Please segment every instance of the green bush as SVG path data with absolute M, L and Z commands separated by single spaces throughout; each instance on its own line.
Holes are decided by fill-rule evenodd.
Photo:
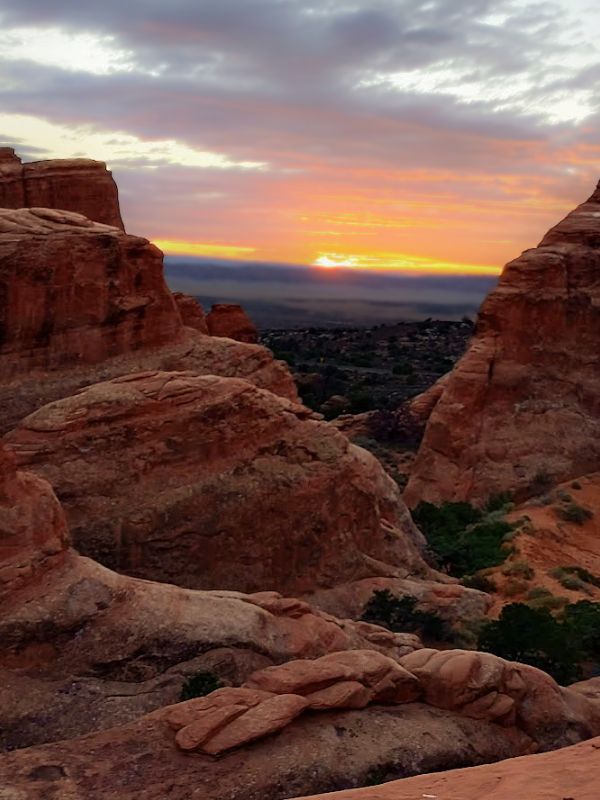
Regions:
M 510 492 L 502 492 L 490 496 L 486 505 L 486 511 L 489 513 L 496 511 L 500 511 L 512 504 L 512 496 Z
M 555 596 L 547 589 L 543 587 L 534 587 L 527 593 L 527 604 L 532 608 L 540 610 L 540 609 L 555 610 L 561 608 L 567 603 L 567 599 L 562 596 Z
M 497 586 L 493 580 L 483 575 L 477 574 L 472 575 L 466 575 L 461 580 L 462 585 L 468 588 L 474 589 L 488 593 L 493 593 L 497 591 Z
M 597 670 L 600 659 L 600 604 L 587 601 L 565 605 L 562 611 L 553 616 L 548 608 L 533 608 L 520 602 L 505 606 L 498 621 L 488 622 L 482 627 L 478 640 L 478 648 L 510 660 L 518 661 L 540 668 L 554 677 L 559 683 L 568 684 L 581 677 L 583 665 L 591 666 L 591 671 Z
M 464 502 L 446 503 L 439 507 L 422 501 L 413 511 L 413 519 L 425 536 L 432 551 L 436 556 L 439 565 L 455 576 L 471 575 L 483 569 L 499 565 L 505 561 L 510 551 L 503 547 L 504 537 L 512 531 L 512 526 L 504 521 L 484 516 L 483 512 Z
M 576 591 L 583 591 L 590 593 L 590 585 L 600 587 L 600 580 L 583 568 L 576 566 L 565 566 L 552 569 L 549 574 L 561 583 L 565 588 Z
M 572 639 L 574 640 L 586 659 L 596 662 L 600 659 L 600 604 L 585 600 L 565 606 L 561 618 L 563 623 L 571 632 Z
M 521 603 L 514 603 L 504 607 L 499 619 L 488 623 L 482 628 L 478 641 L 478 649 L 492 653 L 508 660 L 521 662 L 539 668 L 551 675 L 561 684 L 571 683 L 580 677 L 579 663 L 582 654 L 576 649 L 568 627 L 560 624 L 547 609 L 535 609 Z
M 518 560 L 509 563 L 502 569 L 502 574 L 508 577 L 519 578 L 530 580 L 534 577 L 535 571 L 526 561 Z
M 593 512 L 588 509 L 573 502 L 571 502 L 565 506 L 557 509 L 557 513 L 563 520 L 581 525 L 593 517 Z
M 418 601 L 414 596 L 406 595 L 400 598 L 395 596 L 388 590 L 379 590 L 374 592 L 364 608 L 361 620 L 379 625 L 395 632 L 404 632 L 417 633 L 424 638 L 440 641 L 448 640 L 451 636 L 451 632 L 446 622 L 436 614 L 419 610 L 416 607 Z
M 222 683 L 214 673 L 206 671 L 202 671 L 190 676 L 183 685 L 180 694 L 180 700 L 183 701 L 191 699 L 195 697 L 201 697 L 209 694 L 217 689 L 222 687 Z

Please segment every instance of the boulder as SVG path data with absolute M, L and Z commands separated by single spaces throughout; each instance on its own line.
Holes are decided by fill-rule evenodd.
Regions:
M 254 343 L 258 342 L 258 332 L 254 324 L 240 305 L 234 304 L 214 304 L 207 316 L 206 321 L 210 335 L 214 336 L 230 338 L 241 342 Z
M 209 334 L 205 313 L 201 305 L 195 297 L 177 292 L 173 296 L 181 316 L 184 326 L 192 328 L 202 333 Z
M 146 579 L 165 581 L 192 588 L 258 591 L 266 588 L 295 595 L 346 581 L 376 575 L 435 577 L 420 555 L 424 539 L 413 523 L 394 483 L 371 454 L 349 443 L 348 439 L 326 423 L 313 418 L 310 411 L 242 380 L 181 373 L 154 372 L 131 375 L 88 387 L 73 396 L 45 406 L 26 418 L 5 440 L 21 465 L 50 481 L 66 511 L 76 548 L 107 566 Z
M 572 743 L 596 734 L 596 729 L 600 722 L 600 708 L 576 691 L 560 687 L 549 675 L 531 666 L 507 661 L 491 654 L 458 650 L 440 651 L 429 649 L 422 649 L 401 659 L 401 664 L 418 679 L 424 694 L 424 702 L 439 708 L 450 710 L 477 719 L 488 719 L 507 727 L 516 725 L 534 741 L 539 749 L 550 749 Z
M 36 207 L 72 211 L 83 215 L 96 222 L 124 229 L 119 203 L 118 190 L 111 173 L 103 162 L 80 158 L 41 161 L 22 164 L 12 148 L 0 148 L 0 208 L 16 209 Z
M 435 503 L 466 500 L 482 504 L 490 495 L 511 490 L 519 499 L 537 493 L 540 481 L 558 482 L 597 470 L 600 464 L 600 373 L 597 368 L 600 343 L 600 188 L 547 234 L 537 248 L 527 251 L 506 266 L 498 283 L 481 308 L 472 342 L 445 382 L 442 393 L 429 416 L 426 431 L 404 496 L 411 507 L 423 500 Z

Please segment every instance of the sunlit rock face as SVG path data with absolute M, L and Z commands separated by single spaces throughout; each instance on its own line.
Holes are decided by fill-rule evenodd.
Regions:
M 41 207 L 71 211 L 82 214 L 96 222 L 124 229 L 120 211 L 117 187 L 111 173 L 103 162 L 86 159 L 57 159 L 22 164 L 12 148 L 0 148 L 0 208 L 15 209 L 29 207 Z
M 600 464 L 600 185 L 591 197 L 548 232 L 538 247 L 527 251 L 506 266 L 496 289 L 490 294 L 482 306 L 472 344 L 448 378 L 431 414 L 404 498 L 412 507 L 420 500 L 435 502 L 451 500 L 482 501 L 493 493 L 509 490 L 522 497 L 537 493 L 541 481 L 560 481 L 597 470 Z

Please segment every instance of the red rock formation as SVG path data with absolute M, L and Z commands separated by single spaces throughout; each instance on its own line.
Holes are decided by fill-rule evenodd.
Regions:
M 22 465 L 49 479 L 65 505 L 76 547 L 107 565 L 138 576 L 196 588 L 225 588 L 252 591 L 269 588 L 294 594 L 374 575 L 432 575 L 419 554 L 424 540 L 412 522 L 395 485 L 371 454 L 350 444 L 347 438 L 326 423 L 312 418 L 312 412 L 243 381 L 182 373 L 144 373 L 97 384 L 38 410 L 5 438 Z
M 431 770 L 477 764 L 577 742 L 596 734 L 600 728 L 600 710 L 596 702 L 568 689 L 561 689 L 543 672 L 484 654 L 460 651 L 415 653 L 403 659 L 403 667 L 373 652 L 335 653 L 316 661 L 294 663 L 257 672 L 244 687 L 220 689 L 210 695 L 162 709 L 133 722 L 79 739 L 23 749 L 0 758 L 0 781 L 5 791 L 28 800 L 45 800 L 53 793 L 92 800 L 133 800 L 141 794 L 148 800 L 185 800 L 195 794 L 205 800 L 273 800 L 355 786 Z M 443 781 L 453 774 L 439 774 L 418 779 L 426 797 L 427 781 Z M 523 791 L 506 799 L 530 798 L 526 784 L 520 783 Z M 541 798 L 564 797 L 550 788 Z M 465 795 L 443 793 L 450 800 L 464 800 Z M 372 699 L 378 704 L 361 707 Z
M 195 297 L 177 292 L 173 296 L 179 310 L 184 325 L 199 331 L 205 334 L 209 333 L 205 314 L 202 307 Z
M 258 332 L 255 326 L 241 306 L 234 304 L 217 304 L 212 306 L 211 310 L 206 319 L 210 335 L 214 336 L 230 338 L 241 342 L 254 343 L 258 342 Z
M 96 363 L 113 356 L 145 347 L 156 347 L 177 339 L 182 331 L 182 322 L 174 301 L 164 282 L 161 252 L 143 238 L 127 235 L 118 229 L 97 224 L 78 214 L 32 208 L 13 211 L 0 209 L 0 328 L 2 335 L 0 346 L 0 375 L 5 379 L 37 369 L 52 369 L 73 363 Z
M 13 455 L 0 446 L 0 603 L 13 595 L 25 584 L 33 580 L 55 565 L 68 544 L 68 536 L 65 518 L 58 502 L 47 482 L 30 473 L 17 472 Z
M 442 394 L 430 415 L 425 435 L 404 496 L 412 507 L 419 501 L 471 500 L 479 503 L 492 494 L 509 490 L 522 497 L 534 494 L 542 476 L 547 481 L 559 481 L 597 470 L 600 465 L 600 375 L 597 362 L 600 343 L 600 189 L 547 234 L 537 248 L 525 252 L 506 266 L 498 285 L 482 305 L 472 343 L 447 380 Z
M 66 159 L 42 161 L 22 164 L 12 148 L 0 148 L 0 208 L 18 209 L 36 207 L 72 211 L 83 215 L 96 222 L 124 229 L 120 211 L 117 186 L 103 162 L 86 159 Z
M 392 633 L 373 625 L 340 620 L 316 611 L 304 602 L 270 592 L 248 595 L 232 592 L 197 592 L 120 576 L 70 550 L 64 515 L 48 483 L 31 473 L 17 472 L 11 454 L 0 448 L 0 686 L 0 747 L 21 747 L 105 728 L 177 700 L 185 676 L 209 669 L 226 682 L 240 683 L 258 669 L 294 658 L 315 658 L 333 651 L 368 648 L 395 660 L 421 646 L 417 636 Z
M 3 432 L 38 406 L 69 394 L 80 387 L 106 378 L 148 369 L 189 369 L 196 372 L 246 377 L 260 386 L 292 399 L 298 399 L 294 382 L 285 364 L 274 360 L 268 349 L 201 335 L 201 313 L 187 301 L 183 303 L 187 324 L 198 330 L 184 327 L 179 308 L 163 280 L 162 253 L 143 238 L 126 235 L 118 229 L 96 224 L 78 214 L 33 208 L 14 211 L 0 209 L 0 405 L 3 410 L 0 427 Z

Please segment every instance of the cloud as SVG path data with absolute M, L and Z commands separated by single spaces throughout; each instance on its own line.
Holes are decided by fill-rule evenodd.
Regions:
M 525 0 L 191 0 L 85 3 L 69 1 L 5 0 L 0 11 L 0 130 L 22 140 L 25 153 L 47 148 L 49 155 L 65 155 L 70 147 L 109 161 L 120 182 L 127 216 L 141 232 L 164 239 L 250 247 L 263 257 L 311 261 L 327 251 L 364 259 L 369 252 L 398 252 L 485 264 L 507 259 L 573 201 L 585 195 L 600 161 L 597 137 L 600 99 L 595 89 L 600 60 L 596 43 L 600 13 L 590 8 L 584 24 L 566 0 L 543 3 Z M 30 121 L 15 127 L 18 116 Z

